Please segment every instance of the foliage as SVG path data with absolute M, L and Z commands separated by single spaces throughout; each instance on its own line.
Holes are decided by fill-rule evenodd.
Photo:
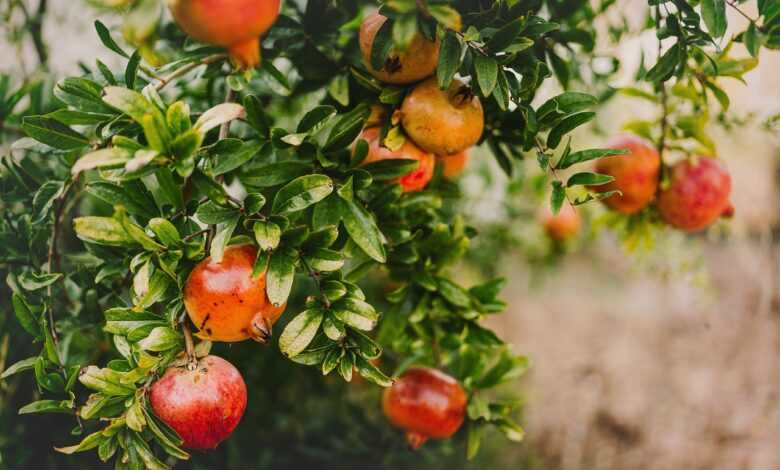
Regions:
M 361 166 L 368 147 L 359 137 L 376 103 L 386 107 L 382 136 L 405 137 L 393 114 L 411 87 L 383 85 L 366 72 L 360 60 L 356 31 L 371 2 L 314 0 L 288 3 L 264 42 L 262 66 L 255 72 L 234 71 L 222 50 L 192 43 L 169 21 L 159 0 L 94 2 L 123 14 L 124 47 L 101 21 L 95 23 L 97 37 L 126 64 L 117 71 L 98 61 L 80 76 L 58 80 L 50 101 L 43 83 L 0 79 L 0 120 L 4 137 L 24 132 L 3 158 L 0 173 L 0 268 L 7 283 L 1 308 L 5 318 L 14 316 L 26 338 L 13 337 L 15 362 L 3 368 L 2 379 L 13 382 L 22 371 L 33 374 L 40 398 L 21 407 L 20 414 L 61 412 L 75 417 L 78 444 L 57 449 L 66 454 L 94 450 L 104 463 L 114 458 L 116 468 L 167 468 L 177 459 L 189 459 L 177 435 L 154 415 L 145 398 L 149 386 L 166 368 L 182 359 L 187 325 L 181 289 L 193 265 L 208 255 L 218 261 L 229 244 L 253 243 L 260 247 L 254 271 L 267 274 L 267 296 L 275 304 L 289 303 L 277 346 L 290 361 L 353 381 L 356 374 L 382 387 L 411 364 L 427 364 L 449 370 L 469 392 L 466 455 L 475 457 L 489 424 L 511 440 L 522 440 L 524 431 L 513 420 L 517 403 L 500 399 L 494 388 L 523 374 L 530 360 L 516 354 L 481 321 L 504 310 L 500 278 L 473 285 L 461 284 L 458 268 L 477 232 L 454 208 L 462 197 L 459 187 L 439 174 L 425 191 L 405 194 L 393 180 L 412 168 L 406 160 Z M 597 107 L 613 94 L 604 86 L 610 74 L 585 78 L 595 56 L 596 33 L 591 22 L 613 5 L 537 0 L 430 2 L 391 0 L 380 6 L 389 20 L 374 44 L 371 61 L 382 64 L 393 47 L 404 48 L 416 33 L 442 40 L 436 79 L 443 88 L 457 75 L 467 78 L 485 108 L 486 126 L 481 142 L 508 176 L 515 177 L 529 154 L 536 158 L 555 213 L 568 197 L 576 206 L 604 196 L 585 192 L 584 186 L 609 182 L 612 178 L 586 171 L 588 162 L 623 150 L 573 148 L 571 133 L 594 119 Z M 642 82 L 621 92 L 662 104 L 661 120 L 629 122 L 627 128 L 654 141 L 663 150 L 715 152 L 705 129 L 713 97 L 725 112 L 730 100 L 717 81 L 723 77 L 741 78 L 758 60 L 731 58 L 731 42 L 719 47 L 727 30 L 725 9 L 740 7 L 724 0 L 706 0 L 697 5 L 677 0 L 651 2 L 655 33 L 666 42 L 656 64 L 640 72 Z M 756 57 L 760 49 L 780 47 L 780 2 L 762 0 L 757 17 L 736 38 Z M 565 91 L 539 100 L 539 88 L 553 76 Z M 366 277 L 384 287 L 368 291 Z M 197 351 L 203 355 L 212 345 L 201 341 Z M 564 169 L 576 172 L 564 180 Z

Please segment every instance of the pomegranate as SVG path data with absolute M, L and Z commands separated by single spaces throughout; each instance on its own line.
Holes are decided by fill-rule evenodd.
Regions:
M 731 217 L 734 210 L 730 202 L 731 181 L 729 173 L 718 161 L 712 158 L 702 156 L 684 160 L 673 166 L 671 170 L 669 187 L 660 192 L 657 203 L 659 212 L 663 220 L 668 224 L 678 229 L 688 232 L 694 232 L 706 228 L 721 216 Z
M 388 18 L 378 13 L 373 13 L 366 18 L 361 25 L 359 35 L 359 41 L 364 63 L 370 74 L 381 81 L 393 84 L 406 84 L 419 81 L 433 74 L 438 62 L 440 44 L 438 40 L 430 41 L 421 34 L 417 33 L 406 51 L 401 52 L 391 51 L 383 67 L 377 71 L 371 65 L 371 52 L 376 34 Z
M 566 203 L 561 208 L 558 214 L 553 214 L 550 208 L 546 204 L 541 214 L 541 219 L 544 229 L 547 234 L 553 241 L 561 243 L 574 238 L 579 232 L 581 225 L 581 218 L 579 214 L 570 204 Z
M 465 169 L 469 157 L 467 151 L 463 151 L 454 155 L 442 156 L 437 156 L 436 160 L 438 165 L 441 165 L 443 169 L 442 173 L 445 178 L 454 179 L 458 177 Z
M 176 431 L 183 440 L 183 448 L 198 450 L 213 449 L 233 432 L 240 421 L 246 408 L 247 400 L 247 391 L 245 383 L 239 371 L 227 361 L 217 356 L 206 356 L 198 361 L 195 367 L 170 367 L 159 380 L 152 385 L 149 395 L 150 404 L 156 416 Z
M 188 35 L 195 39 L 206 43 L 228 48 L 231 57 L 238 66 L 244 69 L 254 68 L 260 61 L 260 47 L 259 36 L 268 30 L 276 20 L 279 14 L 281 0 L 168 0 L 170 9 L 175 20 Z
M 626 155 L 609 156 L 599 159 L 596 164 L 596 172 L 615 177 L 614 181 L 604 185 L 600 185 L 591 187 L 594 191 L 603 193 L 609 191 L 617 190 L 621 191 L 622 195 L 614 195 L 603 200 L 606 205 L 615 211 L 625 214 L 633 214 L 643 209 L 654 199 L 658 186 L 661 159 L 656 149 L 645 141 L 635 136 L 625 135 L 613 139 L 608 143 L 608 148 L 621 149 L 628 149 L 630 153 Z
M 458 79 L 454 80 L 448 90 L 440 90 L 434 76 L 419 84 L 406 96 L 401 107 L 401 121 L 406 134 L 424 150 L 440 156 L 454 155 L 467 149 L 477 143 L 481 137 L 484 127 L 484 118 L 482 106 L 478 97 L 474 96 L 470 88 Z
M 421 150 L 408 137 L 400 149 L 393 151 L 381 145 L 380 140 L 381 130 L 377 127 L 372 127 L 364 130 L 361 137 L 369 143 L 369 149 L 368 154 L 363 163 L 364 165 L 370 163 L 387 159 L 413 159 L 419 161 L 418 167 L 409 173 L 400 177 L 397 181 L 402 187 L 404 192 L 410 192 L 422 190 L 429 182 L 433 178 L 435 161 L 434 156 Z
M 405 430 L 407 441 L 413 449 L 417 449 L 430 438 L 445 439 L 455 434 L 462 424 L 466 415 L 467 397 L 461 385 L 452 377 L 438 370 L 424 367 L 417 367 L 406 370 L 392 385 L 383 392 L 383 411 L 392 424 Z
M 209 258 L 204 259 L 191 271 L 184 288 L 184 302 L 188 315 L 199 331 L 195 334 L 200 338 L 213 341 L 232 342 L 250 339 L 263 343 L 270 337 L 272 326 L 284 311 L 285 305 L 274 306 L 267 297 L 265 289 L 266 282 L 265 273 L 253 279 L 252 273 L 257 250 L 254 246 L 246 244 L 228 247 L 224 253 L 223 260 L 219 263 L 214 262 Z

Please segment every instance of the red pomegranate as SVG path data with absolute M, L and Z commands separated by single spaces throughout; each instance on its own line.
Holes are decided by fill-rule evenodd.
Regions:
M 712 158 L 699 156 L 681 161 L 672 167 L 669 187 L 660 192 L 657 203 L 659 212 L 663 220 L 668 224 L 678 229 L 688 232 L 694 232 L 706 228 L 723 215 L 729 216 L 733 211 L 730 201 L 731 181 L 730 175 L 718 161 Z
M 420 161 L 417 168 L 407 174 L 400 177 L 397 181 L 402 187 L 404 192 L 410 192 L 422 190 L 429 183 L 433 176 L 434 172 L 435 158 L 432 154 L 425 152 L 418 147 L 408 137 L 400 149 L 394 151 L 382 146 L 380 142 L 380 128 L 376 127 L 364 129 L 361 138 L 367 141 L 369 145 L 368 155 L 362 163 L 363 165 L 387 159 L 412 159 Z
M 609 156 L 599 159 L 596 164 L 596 172 L 613 176 L 615 180 L 607 184 L 590 187 L 597 192 L 604 192 L 617 190 L 621 191 L 622 195 L 615 195 L 603 200 L 606 205 L 615 211 L 625 214 L 633 214 L 643 209 L 653 200 L 657 192 L 661 159 L 655 148 L 643 140 L 634 136 L 627 135 L 613 138 L 606 147 L 616 149 L 628 149 L 630 153 L 626 155 Z
M 247 389 L 241 374 L 232 364 L 217 356 L 206 356 L 197 362 L 197 366 L 192 371 L 187 367 L 170 367 L 161 378 L 152 385 L 149 395 L 150 404 L 156 416 L 176 431 L 183 440 L 183 448 L 198 450 L 213 449 L 233 432 L 243 416 L 247 402 Z
M 461 426 L 466 415 L 467 397 L 461 385 L 452 377 L 436 369 L 417 367 L 406 370 L 392 385 L 385 390 L 383 397 L 383 411 L 392 424 L 405 430 L 408 443 L 413 449 L 417 449 L 430 438 L 446 439 L 454 435 Z
M 228 48 L 232 58 L 242 69 L 254 68 L 260 61 L 260 48 L 259 37 L 271 27 L 279 15 L 281 0 L 168 0 L 169 6 L 175 20 L 188 35 L 199 41 Z

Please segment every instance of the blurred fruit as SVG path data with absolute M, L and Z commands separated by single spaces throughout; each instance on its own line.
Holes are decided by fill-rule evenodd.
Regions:
M 439 89 L 435 76 L 419 84 L 404 99 L 401 109 L 401 121 L 406 134 L 424 150 L 442 156 L 454 155 L 467 149 L 477 143 L 481 137 L 484 127 L 484 117 L 481 102 L 464 83 L 455 79 L 447 91 Z
M 405 141 L 401 148 L 395 151 L 389 149 L 381 146 L 380 139 L 381 131 L 379 127 L 374 127 L 363 130 L 361 137 L 369 143 L 369 149 L 368 154 L 362 164 L 364 165 L 375 162 L 388 159 L 413 159 L 419 161 L 418 167 L 409 173 L 397 179 L 397 182 L 401 184 L 404 192 L 409 192 L 418 191 L 424 188 L 433 177 L 434 171 L 435 160 L 434 156 L 421 150 L 408 137 Z
M 150 388 L 149 399 L 154 414 L 176 431 L 184 441 L 182 447 L 197 450 L 213 449 L 233 432 L 243 416 L 247 402 L 247 389 L 241 374 L 232 364 L 217 356 L 206 356 L 198 361 L 195 368 L 181 367 L 172 367 Z
M 608 143 L 607 148 L 620 149 L 627 149 L 631 152 L 626 155 L 609 156 L 599 159 L 596 164 L 596 172 L 613 176 L 616 180 L 604 185 L 592 186 L 591 189 L 600 193 L 616 190 L 622 191 L 622 195 L 615 195 L 603 200 L 606 205 L 615 211 L 625 214 L 633 214 L 645 208 L 655 197 L 658 188 L 661 159 L 656 149 L 648 143 L 635 136 L 626 135 L 614 138 Z
M 268 30 L 276 20 L 279 14 L 281 0 L 168 0 L 169 6 L 175 20 L 188 35 L 199 41 L 228 48 L 231 56 L 238 66 L 244 69 L 254 68 L 260 61 L 260 49 L 259 36 Z
M 285 305 L 274 306 L 267 297 L 265 289 L 266 281 L 265 272 L 254 279 L 252 273 L 257 251 L 254 246 L 246 244 L 228 247 L 220 263 L 213 262 L 210 257 L 203 260 L 191 271 L 184 288 L 184 303 L 190 318 L 199 331 L 196 336 L 213 341 L 232 342 L 250 339 L 264 343 L 270 336 L 272 327 L 284 310 Z
M 413 449 L 417 449 L 430 438 L 445 439 L 455 434 L 462 424 L 466 414 L 467 398 L 463 389 L 455 379 L 444 373 L 435 369 L 420 367 L 407 369 L 389 388 L 385 389 L 383 397 L 383 411 L 392 424 L 405 430 L 408 443 Z
M 731 178 L 725 168 L 716 160 L 712 158 L 699 156 L 681 161 L 671 168 L 669 180 L 669 187 L 660 192 L 657 203 L 659 212 L 663 220 L 668 224 L 683 231 L 692 232 L 704 229 L 716 221 L 720 217 L 734 212 L 730 202 Z
M 442 156 L 436 156 L 437 163 L 442 166 L 443 170 L 442 173 L 445 178 L 454 179 L 458 177 L 464 171 L 468 161 L 468 151 L 463 151 L 454 155 Z
M 394 84 L 407 84 L 419 81 L 433 74 L 438 62 L 440 44 L 437 38 L 435 42 L 429 40 L 419 33 L 414 36 L 407 50 L 403 52 L 391 51 L 382 69 L 376 70 L 371 65 L 371 52 L 376 34 L 388 18 L 378 13 L 373 13 L 366 18 L 361 25 L 359 35 L 359 41 L 364 63 L 370 74 L 382 82 Z
M 569 204 L 565 203 L 561 208 L 557 214 L 553 214 L 549 206 L 545 204 L 545 206 L 542 210 L 540 218 L 546 233 L 553 240 L 560 243 L 565 242 L 577 236 L 581 226 L 581 218 L 578 212 Z

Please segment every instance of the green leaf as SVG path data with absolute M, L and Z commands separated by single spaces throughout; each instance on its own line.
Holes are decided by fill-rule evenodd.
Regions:
M 296 130 L 297 133 L 313 133 L 320 129 L 327 121 L 331 117 L 336 114 L 336 110 L 333 106 L 321 105 L 315 107 L 305 114 L 299 123 Z
M 551 209 L 554 214 L 558 214 L 561 208 L 566 197 L 566 193 L 562 183 L 559 181 L 552 181 L 551 205 Z
M 383 264 L 386 259 L 386 254 L 384 246 L 382 242 L 383 237 L 370 213 L 355 201 L 341 198 L 339 213 L 346 229 L 352 240 L 371 258 Z
M 416 13 L 411 13 L 398 16 L 393 23 L 392 32 L 393 43 L 399 51 L 406 51 L 412 42 L 417 32 L 417 27 L 418 25 Z
M 311 342 L 319 329 L 325 313 L 320 309 L 308 309 L 299 314 L 289 322 L 279 339 L 279 346 L 282 353 L 291 358 L 296 356 L 302 352 Z
M 447 28 L 454 30 L 459 30 L 462 24 L 460 14 L 452 6 L 441 4 L 430 4 L 427 11 L 441 24 Z
M 18 278 L 19 283 L 26 291 L 33 291 L 42 289 L 56 282 L 63 277 L 61 273 L 41 273 L 23 272 Z
M 239 168 L 258 154 L 262 147 L 256 142 L 251 141 L 247 142 L 243 142 L 237 139 L 224 139 L 215 146 L 211 159 L 214 164 L 212 171 L 214 176 L 219 176 Z
M 270 130 L 272 123 L 270 117 L 265 113 L 263 104 L 259 98 L 255 95 L 247 95 L 244 99 L 243 103 L 246 111 L 246 119 L 250 126 L 257 130 L 260 135 L 267 136 L 270 134 Z
M 155 234 L 158 240 L 167 247 L 177 246 L 182 242 L 181 237 L 177 229 L 172 223 L 165 219 L 157 217 L 152 219 L 148 222 L 148 226 Z
M 480 54 L 476 54 L 473 61 L 474 69 L 478 84 L 483 96 L 485 97 L 489 97 L 496 85 L 498 72 L 498 65 L 495 59 L 491 57 L 484 56 Z
M 746 31 L 744 32 L 743 39 L 745 46 L 752 57 L 757 57 L 758 55 L 761 44 L 761 38 L 754 22 L 751 22 Z
M 0 380 L 3 380 L 15 374 L 29 370 L 33 369 L 34 365 L 37 360 L 37 356 L 36 356 L 21 360 L 13 364 L 5 369 L 0 376 Z
M 466 308 L 471 307 L 471 299 L 467 291 L 461 287 L 449 280 L 444 278 L 438 278 L 437 280 L 439 292 L 449 302 L 457 307 Z
M 99 446 L 101 442 L 107 438 L 102 433 L 102 431 L 98 431 L 85 437 L 79 444 L 72 446 L 58 448 L 54 447 L 56 451 L 66 454 L 72 454 L 93 449 Z
M 262 166 L 247 172 L 240 178 L 243 184 L 250 187 L 259 188 L 271 187 L 286 183 L 297 177 L 305 175 L 312 171 L 312 165 L 308 163 L 293 161 L 282 161 Z
M 393 47 L 393 21 L 387 19 L 376 32 L 370 53 L 370 64 L 373 69 L 378 70 L 382 70 L 388 57 Z
M 203 134 L 205 134 L 212 129 L 220 126 L 233 120 L 246 117 L 246 113 L 244 108 L 241 104 L 235 103 L 222 103 L 211 108 L 202 114 L 193 126 L 193 128 Z
M 124 308 L 113 308 L 105 311 L 106 323 L 104 329 L 107 332 L 116 335 L 127 335 L 133 330 L 143 327 L 149 327 L 150 330 L 157 326 L 166 326 L 162 318 L 149 312 L 135 310 Z
M 107 369 L 101 369 L 95 366 L 88 366 L 82 372 L 79 377 L 79 381 L 88 388 L 105 394 L 111 396 L 129 396 L 135 394 L 135 387 L 121 383 L 122 375 L 121 373 Z
M 725 0 L 702 0 L 701 7 L 701 15 L 708 30 L 714 38 L 720 38 L 725 34 L 727 27 L 726 7 Z
M 463 46 L 459 38 L 451 31 L 447 31 L 445 34 L 441 44 L 436 74 L 438 84 L 441 89 L 448 89 L 452 82 L 454 76 L 460 67 L 461 63 L 462 51 Z
M 566 186 L 571 187 L 577 185 L 601 185 L 606 184 L 615 180 L 613 176 L 603 174 L 588 172 L 581 172 L 573 175 L 567 180 Z
M 660 57 L 658 61 L 645 75 L 645 80 L 656 83 L 660 82 L 664 82 L 672 76 L 677 66 L 681 61 L 682 49 L 679 43 L 676 43 Z
M 376 161 L 363 166 L 362 169 L 369 172 L 375 181 L 387 181 L 392 180 L 410 173 L 417 169 L 419 165 L 419 160 L 403 158 L 395 158 Z
M 299 177 L 289 183 L 283 187 L 277 192 L 272 205 L 272 212 L 275 214 L 286 214 L 302 210 L 320 201 L 329 195 L 334 189 L 332 180 L 328 176 L 319 174 L 313 174 Z
M 502 51 L 512 44 L 525 27 L 525 20 L 522 18 L 518 18 L 510 22 L 494 33 L 492 37 L 486 42 L 485 47 L 491 51 L 496 52 Z
M 349 106 L 349 81 L 347 75 L 337 75 L 330 83 L 328 87 L 328 94 L 338 103 L 343 106 Z
M 547 147 L 554 150 L 559 144 L 563 136 L 580 126 L 592 120 L 595 116 L 595 112 L 584 112 L 569 116 L 560 121 L 550 132 L 547 137 Z
M 484 434 L 485 425 L 481 422 L 471 421 L 468 423 L 467 446 L 467 459 L 470 460 L 476 456 L 479 450 Z
M 598 103 L 598 99 L 590 94 L 578 92 L 565 92 L 549 99 L 545 103 L 540 106 L 536 112 L 537 119 L 541 122 L 546 120 L 545 118 L 572 114 L 588 108 Z
M 370 107 L 365 103 L 361 103 L 348 113 L 341 116 L 337 122 L 333 127 L 323 148 L 324 152 L 345 148 L 355 140 L 362 130 L 364 124 L 371 112 Z
M 18 410 L 18 414 L 21 415 L 39 413 L 66 413 L 68 414 L 73 413 L 73 403 L 69 400 L 40 400 L 28 404 L 22 407 Z
M 36 338 L 41 338 L 41 333 L 39 323 L 32 310 L 25 300 L 21 296 L 16 293 L 12 293 L 12 304 L 16 317 L 23 329 Z
M 128 54 L 120 48 L 111 36 L 110 32 L 106 26 L 99 20 L 95 20 L 94 26 L 102 43 L 109 49 L 125 58 L 129 58 Z
M 220 263 L 223 257 L 224 252 L 231 238 L 234 231 L 238 224 L 239 218 L 236 217 L 223 223 L 217 223 L 216 232 L 211 244 L 210 255 L 213 261 L 217 263 Z
M 579 163 L 596 159 L 607 156 L 621 155 L 625 155 L 630 152 L 626 149 L 589 149 L 585 150 L 564 154 L 556 166 L 556 169 L 566 169 L 574 165 Z
M 279 226 L 273 222 L 257 221 L 253 227 L 254 235 L 260 249 L 264 251 L 273 250 L 278 246 L 281 238 L 281 231 Z
M 195 213 L 195 217 L 202 223 L 212 225 L 214 224 L 225 223 L 237 217 L 240 213 L 238 209 L 233 207 L 225 207 L 210 201 L 209 201 L 199 206 Z
M 28 116 L 23 118 L 22 123 L 22 128 L 27 135 L 40 142 L 55 148 L 63 150 L 74 150 L 89 145 L 89 141 L 86 137 L 54 119 L 43 116 Z
M 273 305 L 278 307 L 284 304 L 287 300 L 290 294 L 294 280 L 296 259 L 283 251 L 277 251 L 272 254 L 266 275 L 266 292 Z
M 346 335 L 346 330 L 344 324 L 339 320 L 335 318 L 331 315 L 327 315 L 324 319 L 322 326 L 323 326 L 323 331 L 327 337 L 333 341 L 337 342 L 342 340 Z
M 140 93 L 123 87 L 113 86 L 109 86 L 104 89 L 103 94 L 103 101 L 110 106 L 122 112 L 131 118 L 139 124 L 143 125 L 143 120 L 146 115 L 158 114 L 162 117 L 158 109 Z
M 153 329 L 148 336 L 137 343 L 140 348 L 147 351 L 157 352 L 166 351 L 177 347 L 182 344 L 182 337 L 176 331 L 169 327 L 165 326 L 161 326 Z
M 135 50 L 129 60 L 125 70 L 125 83 L 128 89 L 133 89 L 134 87 L 136 78 L 139 66 L 141 60 L 141 56 L 139 50 Z
M 361 376 L 374 383 L 383 387 L 390 387 L 394 382 L 379 369 L 367 360 L 361 356 L 357 356 L 355 364 Z

